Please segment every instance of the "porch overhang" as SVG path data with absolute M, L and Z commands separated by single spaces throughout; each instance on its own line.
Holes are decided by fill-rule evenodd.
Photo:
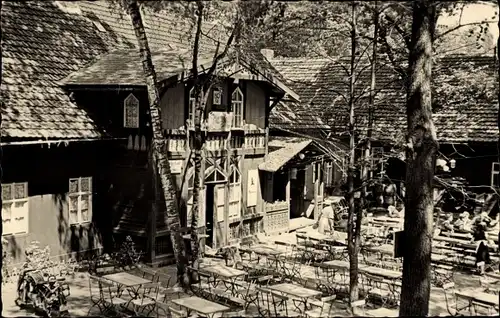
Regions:
M 269 141 L 269 147 L 278 147 L 278 149 L 269 152 L 264 162 L 259 165 L 259 170 L 270 172 L 275 172 L 282 168 L 286 164 L 313 142 L 311 139 L 299 138 L 282 138 L 284 139 Z

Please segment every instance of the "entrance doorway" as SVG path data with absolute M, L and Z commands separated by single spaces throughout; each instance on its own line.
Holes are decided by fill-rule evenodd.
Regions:
M 206 245 L 207 245 L 213 248 L 214 226 L 213 222 L 214 216 L 214 194 L 215 184 L 205 184 L 206 190 L 205 205 L 206 217 L 205 215 L 206 225 L 206 233 L 208 237 L 206 239 Z
M 305 175 L 305 169 L 297 169 L 293 179 L 290 180 L 290 195 L 291 199 L 290 206 L 290 219 L 298 218 L 305 215 L 306 203 L 304 199 Z

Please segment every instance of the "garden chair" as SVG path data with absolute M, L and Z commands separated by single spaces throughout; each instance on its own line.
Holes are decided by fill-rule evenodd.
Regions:
M 257 287 L 259 297 L 257 303 L 257 308 L 261 317 L 273 317 L 282 316 L 289 317 L 288 313 L 287 302 L 289 298 L 278 293 L 276 293 L 268 289 L 260 287 Z
M 87 315 L 89 315 L 93 307 L 98 307 L 101 313 L 106 313 L 110 311 L 113 311 L 118 313 L 123 312 L 128 301 L 119 297 L 118 289 L 111 284 L 99 277 L 90 275 L 89 278 L 89 286 L 91 306 L 89 310 Z
M 305 312 L 305 315 L 308 317 L 314 318 L 329 317 L 332 308 L 333 302 L 336 298 L 336 294 L 325 297 L 322 297 L 320 301 L 318 300 L 309 300 L 308 302 L 314 309 Z
M 179 310 L 169 306 L 168 309 L 168 311 L 170 315 L 170 317 L 175 318 L 184 318 L 188 317 L 188 316 L 187 312 L 183 310 Z
M 463 316 L 463 315 L 459 313 L 458 306 L 457 298 L 455 294 L 455 283 L 453 282 L 449 282 L 451 283 L 444 284 L 442 287 L 444 293 L 446 305 L 447 310 L 451 317 L 452 316 Z
M 138 297 L 130 301 L 134 312 L 137 315 L 145 313 L 148 317 L 154 310 L 156 306 L 156 303 L 159 299 L 165 297 L 159 295 L 160 285 L 161 284 L 157 283 L 155 288 L 152 284 L 148 289 L 142 289 L 139 294 Z
M 391 299 L 392 294 L 387 282 L 384 279 L 377 276 L 366 273 L 364 274 L 366 281 L 365 287 L 367 288 L 367 293 L 368 297 L 374 298 L 381 301 L 383 308 Z

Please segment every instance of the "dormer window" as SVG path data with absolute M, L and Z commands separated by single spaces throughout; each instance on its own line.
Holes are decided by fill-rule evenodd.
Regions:
M 233 115 L 233 127 L 242 127 L 243 123 L 243 94 L 240 88 L 238 87 L 233 91 L 231 99 L 231 104 Z
M 124 127 L 127 128 L 139 128 L 139 101 L 133 94 L 129 94 L 125 100 L 124 101 Z

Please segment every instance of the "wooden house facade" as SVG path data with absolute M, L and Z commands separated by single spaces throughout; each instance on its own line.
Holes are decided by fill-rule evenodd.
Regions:
M 151 147 L 151 130 L 145 82 L 132 28 L 127 16 L 113 10 L 106 1 L 72 3 L 55 1 L 7 2 L 1 15 L 5 42 L 2 85 L 4 98 L 2 137 L 3 154 L 2 209 L 3 237 L 15 259 L 21 262 L 26 245 L 35 240 L 50 247 L 53 255 L 64 257 L 73 252 L 79 255 L 99 249 L 110 249 L 129 234 L 146 254 L 146 260 L 157 264 L 171 259 L 171 246 L 165 222 L 165 203 L 155 169 Z M 275 103 L 269 102 L 288 96 L 299 98 L 283 82 L 283 77 L 257 52 L 248 52 L 240 58 L 237 54 L 229 54 L 219 83 L 211 90 L 202 129 L 205 139 L 201 179 L 200 230 L 208 234 L 205 244 L 217 248 L 262 232 L 269 221 L 262 192 L 263 183 L 259 175 L 259 165 L 265 162 L 268 149 L 269 112 Z M 193 173 L 191 154 L 193 99 L 189 71 L 180 61 L 180 57 L 188 58 L 190 44 L 171 34 L 180 34 L 178 25 L 162 14 L 145 12 L 146 31 L 151 40 L 153 59 L 160 83 L 162 122 L 172 174 L 175 178 L 180 200 L 182 225 L 189 225 L 192 196 Z M 199 65 L 206 65 L 213 57 L 209 40 L 205 39 Z M 19 31 L 19 25 L 30 32 Z

